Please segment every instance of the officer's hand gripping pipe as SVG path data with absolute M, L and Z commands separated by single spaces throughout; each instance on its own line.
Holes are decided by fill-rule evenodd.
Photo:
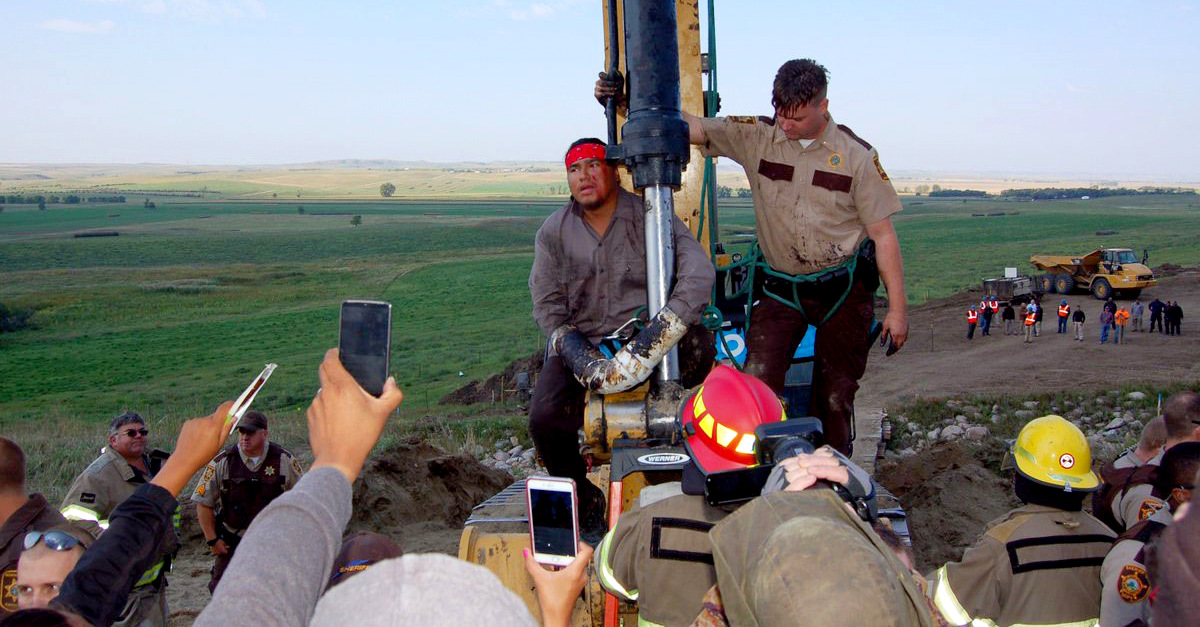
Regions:
M 668 308 L 664 307 L 649 322 L 646 327 L 616 353 L 612 359 L 607 359 L 574 325 L 562 325 L 551 334 L 549 344 L 551 352 L 560 356 L 566 363 L 580 384 L 592 391 L 604 394 L 626 391 L 646 380 L 666 354 L 675 346 L 686 333 L 688 328 L 681 318 Z

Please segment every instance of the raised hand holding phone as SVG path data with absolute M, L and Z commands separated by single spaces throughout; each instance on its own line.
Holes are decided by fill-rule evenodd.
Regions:
M 389 374 L 391 305 L 382 301 L 348 300 L 341 304 L 338 356 L 343 365 L 365 391 L 376 397 L 380 397 Z

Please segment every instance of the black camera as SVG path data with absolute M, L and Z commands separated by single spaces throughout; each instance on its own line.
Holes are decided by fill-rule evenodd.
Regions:
M 749 468 L 705 474 L 705 496 L 708 503 L 714 506 L 734 504 L 744 502 L 759 496 L 771 472 L 778 461 L 803 453 L 810 454 L 825 443 L 820 419 L 812 417 L 805 417 L 759 425 L 755 430 L 756 443 L 755 452 L 757 465 Z

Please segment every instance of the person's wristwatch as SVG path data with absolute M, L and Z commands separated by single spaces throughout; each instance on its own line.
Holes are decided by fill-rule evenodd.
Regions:
M 210 547 L 215 546 L 216 543 L 220 541 L 219 537 L 206 541 L 208 546 Z

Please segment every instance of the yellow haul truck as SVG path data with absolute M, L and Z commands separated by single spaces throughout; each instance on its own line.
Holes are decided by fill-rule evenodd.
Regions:
M 1132 249 L 1118 248 L 1105 248 L 1093 251 L 1083 256 L 1031 255 L 1030 262 L 1043 273 L 1037 279 L 1037 290 L 1044 293 L 1068 294 L 1077 288 L 1089 291 L 1096 299 L 1105 300 L 1111 297 L 1137 298 L 1143 289 L 1158 284 L 1146 263 L 1147 257 L 1144 253 L 1140 263 Z

